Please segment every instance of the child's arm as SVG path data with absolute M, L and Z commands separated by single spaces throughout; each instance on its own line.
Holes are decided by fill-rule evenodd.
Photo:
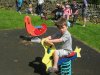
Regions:
M 56 32 L 55 34 L 45 37 L 50 40 L 56 38 L 56 36 L 57 36 L 59 32 Z
M 60 38 L 58 39 L 49 39 L 45 41 L 48 43 L 58 43 L 64 41 Z
M 45 38 L 49 39 L 48 40 L 52 39 L 51 36 L 49 36 Z
M 76 14 L 77 15 L 79 11 L 77 10 L 79 9 L 77 9 L 74 14 Z
M 58 33 L 59 32 L 56 33 L 51 36 L 45 37 L 48 39 L 44 41 L 46 42 L 44 43 L 49 43 L 47 44 L 52 43 L 56 43 L 61 42 L 63 41 L 59 38 L 60 39 L 54 39 L 57 37 Z
M 57 43 L 62 42 L 62 39 L 47 39 L 46 41 L 45 39 L 45 44 L 49 46 L 50 45 L 54 45 L 54 43 Z
M 52 36 L 48 36 L 43 39 L 47 39 L 43 42 L 47 45 L 52 45 L 54 44 L 47 40 L 53 39 L 50 37 Z

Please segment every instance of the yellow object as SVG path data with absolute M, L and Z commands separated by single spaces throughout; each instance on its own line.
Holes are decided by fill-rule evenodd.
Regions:
M 75 51 L 73 51 L 77 53 L 77 57 L 81 57 L 80 50 L 81 52 L 81 48 L 78 48 L 76 45 Z
M 53 63 L 52 65 L 53 59 L 49 59 L 51 58 L 53 54 L 56 49 L 54 45 L 53 44 L 50 48 L 50 44 L 48 47 L 47 44 L 43 43 L 46 42 L 44 41 L 48 39 L 45 38 L 43 39 L 42 39 L 41 43 L 44 48 L 45 52 L 44 56 L 42 60 L 42 61 L 46 66 L 46 71 L 48 71 L 48 68 L 51 67 L 52 67 Z M 48 54 L 48 50 L 49 48 L 50 52 Z
M 48 68 L 53 66 L 53 59 L 50 58 L 52 57 L 54 52 L 56 49 L 54 45 L 54 44 L 49 43 L 51 44 L 45 44 L 46 40 L 47 40 L 49 39 L 45 38 L 41 40 L 41 43 L 44 48 L 45 52 L 43 53 L 45 53 L 42 59 L 42 61 L 46 66 L 46 71 L 48 71 Z M 75 50 L 73 51 L 77 53 L 77 57 L 81 57 L 80 50 L 81 52 L 81 48 L 79 48 L 76 46 Z M 49 48 L 49 53 L 48 51 Z

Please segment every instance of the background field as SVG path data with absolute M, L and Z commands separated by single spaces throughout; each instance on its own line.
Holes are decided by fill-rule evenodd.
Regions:
M 100 52 L 100 38 L 99 40 L 100 36 L 100 24 L 95 24 L 88 22 L 86 27 L 82 27 L 82 22 L 79 21 L 74 27 L 69 28 L 69 30 L 74 37 L 80 40 L 91 47 Z M 0 9 L 0 30 L 5 29 L 14 29 L 18 28 L 16 29 L 21 29 L 25 28 L 24 25 L 24 17 L 28 14 L 21 14 L 21 15 L 15 11 L 11 10 Z M 39 25 L 43 23 L 46 23 L 48 27 L 49 26 L 54 26 L 54 25 L 53 21 L 49 19 L 50 20 L 42 20 L 39 16 L 35 16 L 29 15 L 30 16 L 32 20 L 32 24 L 35 26 Z

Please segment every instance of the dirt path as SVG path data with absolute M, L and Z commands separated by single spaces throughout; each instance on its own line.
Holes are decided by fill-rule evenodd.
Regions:
M 41 62 L 41 60 L 43 56 L 44 52 L 42 46 L 40 44 L 32 43 L 24 41 L 19 38 L 20 35 L 27 35 L 24 33 L 26 33 L 24 29 L 23 30 L 19 30 L 15 29 L 17 30 L 1 30 L 0 33 L 0 75 L 46 75 L 44 71 L 44 66 Z M 100 75 L 100 53 L 99 53 L 87 46 L 80 42 L 74 38 L 73 39 L 73 48 L 75 48 L 75 46 L 78 46 L 82 48 L 81 54 L 82 56 L 81 60 L 80 58 L 79 58 L 73 61 L 72 66 L 72 72 L 73 74 L 71 75 Z M 57 30 L 54 28 L 48 28 L 48 30 L 46 34 L 42 36 L 45 36 L 49 34 L 51 34 Z M 57 74 L 52 74 L 55 75 Z

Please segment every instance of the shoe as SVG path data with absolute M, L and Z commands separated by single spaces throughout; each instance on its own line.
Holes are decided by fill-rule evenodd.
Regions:
M 37 37 L 33 38 L 32 37 L 31 42 L 37 43 L 40 43 L 41 41 L 41 39 Z
M 58 69 L 56 68 L 50 67 L 49 69 L 48 67 L 48 72 L 52 72 L 53 73 L 58 71 Z

